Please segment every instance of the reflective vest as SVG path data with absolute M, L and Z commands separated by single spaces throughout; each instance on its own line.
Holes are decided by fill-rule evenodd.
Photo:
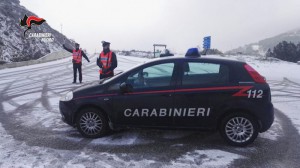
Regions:
M 82 52 L 80 48 L 77 52 L 74 48 L 73 52 L 73 56 L 72 54 L 74 62 L 75 63 L 81 63 L 82 61 Z
M 101 70 L 105 69 L 109 69 L 111 67 L 112 63 L 112 51 L 109 52 L 105 54 L 103 53 L 105 52 L 101 52 L 100 55 L 100 59 L 98 60 L 102 63 L 102 67 L 99 71 L 100 74 L 103 74 L 107 75 L 113 73 L 113 71 L 109 71 L 105 73 L 103 73 L 103 71 Z

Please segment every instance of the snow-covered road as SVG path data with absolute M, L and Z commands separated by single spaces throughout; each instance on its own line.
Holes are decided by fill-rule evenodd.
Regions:
M 291 166 L 299 160 L 299 153 L 295 150 L 299 148 L 300 117 L 296 111 L 299 107 L 300 95 L 300 82 L 288 73 L 272 75 L 269 71 L 273 64 L 268 62 L 261 62 L 249 57 L 247 61 L 267 77 L 272 89 L 274 103 L 283 113 L 277 111 L 275 122 L 269 131 L 260 135 L 253 145 L 246 148 L 234 148 L 226 145 L 217 133 L 201 133 L 193 131 L 139 130 L 127 130 L 114 133 L 106 137 L 93 140 L 82 138 L 77 131 L 61 121 L 58 105 L 60 96 L 80 85 L 72 84 L 72 66 L 70 58 L 62 60 L 31 66 L 0 70 L 0 167 L 230 167 L 250 166 L 263 167 L 272 167 Z M 84 62 L 83 71 L 83 78 L 84 84 L 98 79 L 98 69 L 95 62 L 96 57 L 92 56 L 91 63 Z M 147 60 L 143 58 L 118 56 L 119 65 L 117 71 L 125 70 Z M 284 155 L 286 148 L 295 147 L 287 151 L 293 158 L 289 158 Z M 294 64 L 282 63 L 290 68 L 298 68 Z M 265 67 L 270 63 L 270 69 Z

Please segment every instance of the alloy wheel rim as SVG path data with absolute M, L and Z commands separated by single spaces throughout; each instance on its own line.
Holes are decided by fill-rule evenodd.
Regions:
M 93 112 L 89 112 L 84 114 L 83 114 L 81 118 L 80 119 L 80 127 L 85 134 L 90 135 L 95 135 L 99 133 L 102 129 L 102 121 L 99 115 Z
M 247 141 L 252 137 L 254 132 L 254 128 L 251 122 L 251 121 L 246 118 L 242 117 L 235 117 L 231 119 L 226 123 L 225 130 L 226 136 L 232 141 L 238 143 L 242 143 Z

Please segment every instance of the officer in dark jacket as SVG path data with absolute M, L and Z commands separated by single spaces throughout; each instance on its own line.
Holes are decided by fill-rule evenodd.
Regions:
M 100 79 L 103 79 L 109 77 L 114 76 L 114 70 L 117 66 L 117 58 L 115 53 L 111 51 L 110 50 L 110 43 L 105 41 L 102 41 L 102 43 L 103 51 L 102 51 L 97 59 L 97 65 L 98 65 L 100 69 L 99 71 L 100 75 Z
M 174 54 L 170 53 L 171 52 L 167 49 L 165 49 L 165 53 L 164 54 L 160 54 L 160 58 L 161 57 L 174 56 Z
M 74 76 L 73 79 L 73 83 L 76 83 L 77 73 L 77 69 L 79 73 L 79 82 L 82 83 L 82 57 L 83 57 L 89 62 L 90 62 L 88 58 L 84 52 L 79 48 L 81 46 L 77 43 L 75 43 L 75 49 L 71 49 L 67 48 L 63 43 L 63 48 L 71 53 L 72 53 L 72 57 L 73 57 L 72 61 L 73 65 L 73 72 Z

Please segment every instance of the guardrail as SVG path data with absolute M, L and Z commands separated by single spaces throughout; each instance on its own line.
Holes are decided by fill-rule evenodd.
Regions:
M 46 55 L 36 60 L 24 61 L 20 62 L 16 62 L 8 63 L 0 65 L 0 69 L 11 68 L 13 68 L 18 67 L 31 65 L 53 61 L 72 56 L 70 55 L 72 54 L 66 51 L 62 50 L 62 51 L 53 52 Z

